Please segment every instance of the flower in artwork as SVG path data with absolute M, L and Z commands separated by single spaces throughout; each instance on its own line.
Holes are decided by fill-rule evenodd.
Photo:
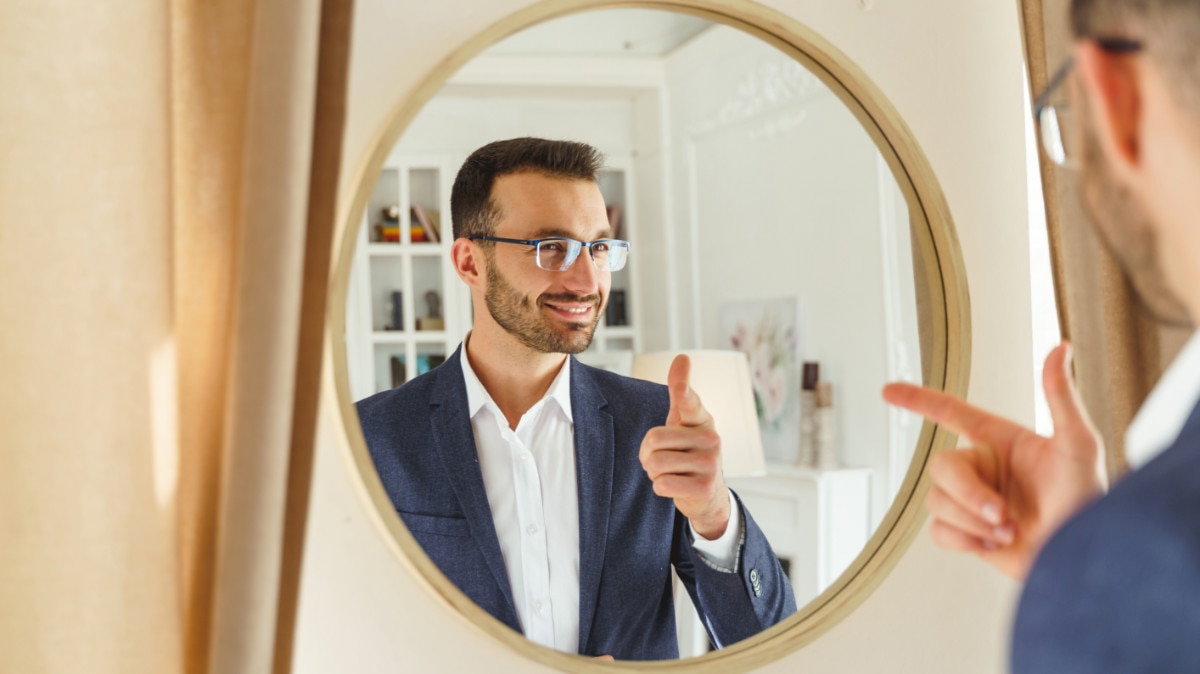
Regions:
M 747 354 L 759 418 L 767 426 L 777 425 L 783 417 L 792 388 L 789 375 L 795 368 L 796 337 L 794 327 L 784 323 L 765 310 L 760 320 L 752 324 L 739 320 L 730 337 L 731 345 Z

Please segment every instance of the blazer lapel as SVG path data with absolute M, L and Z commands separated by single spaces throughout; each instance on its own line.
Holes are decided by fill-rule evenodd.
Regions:
M 594 620 L 602 571 L 604 564 L 613 482 L 614 443 L 613 420 L 607 408 L 607 401 L 587 369 L 571 357 L 571 399 L 574 428 L 580 526 L 579 534 L 580 544 L 580 649 L 586 647 Z
M 516 615 L 510 582 L 507 576 L 491 510 L 487 498 L 468 409 L 466 390 L 460 359 L 461 346 L 444 364 L 437 368 L 438 378 L 433 387 L 430 402 L 430 416 L 436 453 L 441 456 L 449 482 L 462 507 L 473 537 L 479 547 L 494 580 L 500 587 L 507 602 L 515 623 Z

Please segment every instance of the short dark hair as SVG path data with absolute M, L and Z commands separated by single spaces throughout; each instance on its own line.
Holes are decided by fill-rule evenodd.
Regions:
M 466 160 L 456 176 L 451 193 L 451 218 L 454 238 L 478 235 L 488 236 L 494 234 L 495 225 L 501 216 L 499 209 L 491 197 L 493 185 L 497 178 L 506 175 L 529 172 L 568 179 L 596 181 L 598 172 L 604 163 L 604 157 L 595 147 L 579 142 L 523 137 L 489 143 L 473 152 Z
M 1076 39 L 1104 37 L 1120 37 L 1138 40 L 1159 64 L 1186 101 L 1193 103 L 1200 102 L 1200 23 L 1200 0 L 1071 0 L 1071 26 Z

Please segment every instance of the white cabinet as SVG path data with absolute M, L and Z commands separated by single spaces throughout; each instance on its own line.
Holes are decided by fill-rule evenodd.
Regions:
M 863 468 L 820 470 L 781 465 L 768 465 L 768 476 L 727 478 L 728 484 L 741 499 L 767 537 L 789 576 L 799 609 L 815 598 L 835 581 L 864 548 L 871 534 L 869 507 L 871 470 Z M 681 656 L 701 655 L 708 650 L 707 637 L 684 590 L 679 586 L 676 598 Z
M 743 501 L 787 569 L 796 595 L 797 605 L 802 606 L 817 596 L 834 582 L 862 550 L 870 536 L 869 496 L 871 470 L 863 468 L 821 470 L 769 464 L 768 475 L 760 477 L 728 478 L 728 483 Z

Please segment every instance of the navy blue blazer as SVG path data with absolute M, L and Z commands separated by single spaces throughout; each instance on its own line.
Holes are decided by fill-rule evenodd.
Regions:
M 1196 407 L 1174 444 L 1158 457 L 1118 482 L 1111 491 L 1074 517 L 1047 543 L 1031 571 L 1018 609 L 1012 647 L 1012 670 L 1023 673 L 1172 672 L 1200 672 L 1200 409 Z
M 580 654 L 639 660 L 678 658 L 670 569 L 673 565 L 701 613 L 712 641 L 720 647 L 750 637 L 796 611 L 792 590 L 767 540 L 740 502 L 745 534 L 735 573 L 713 569 L 692 550 L 686 519 L 676 511 L 672 500 L 656 496 L 637 456 L 647 430 L 663 424 L 670 404 L 665 387 L 585 366 L 572 358 L 571 384 L 580 520 Z M 400 387 L 357 402 L 362 429 L 382 483 L 406 526 L 447 578 L 487 612 L 514 630 L 521 631 L 482 476 L 470 421 L 460 356 L 457 351 L 444 364 Z

